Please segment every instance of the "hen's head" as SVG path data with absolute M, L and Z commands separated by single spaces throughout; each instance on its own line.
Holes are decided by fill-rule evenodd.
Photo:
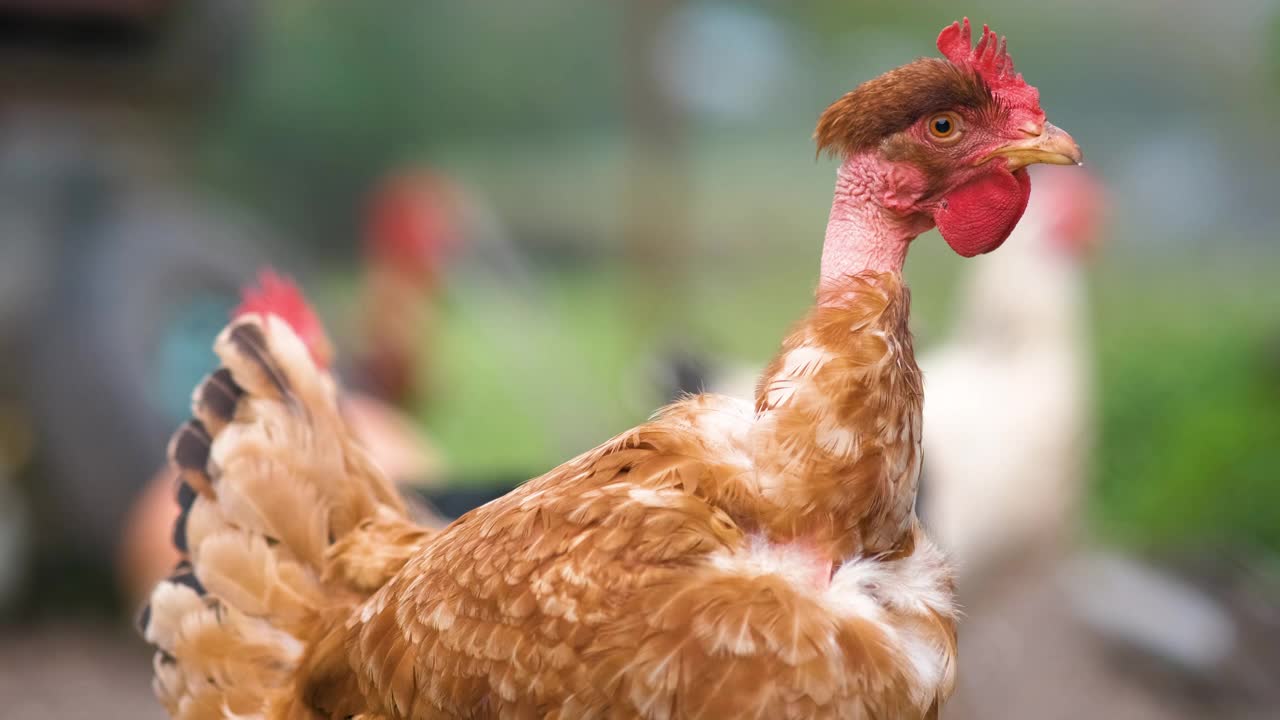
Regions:
M 448 259 L 462 241 L 460 194 L 457 188 L 444 177 L 423 171 L 413 171 L 392 176 L 376 190 L 371 199 L 364 243 L 365 253 L 372 263 L 397 271 L 424 286 L 434 283 Z
M 241 303 L 232 313 L 233 319 L 250 314 L 275 315 L 288 324 L 308 348 L 313 360 L 320 369 L 329 369 L 333 358 L 332 345 L 318 316 L 302 292 L 293 281 L 269 268 L 264 268 L 259 273 L 257 285 L 245 286 L 241 292 Z
M 993 250 L 1007 238 L 1026 208 L 1031 184 L 1025 168 L 1032 163 L 1080 164 L 1082 153 L 1069 135 L 1046 121 L 1037 90 L 1016 73 L 1005 42 L 985 27 L 976 47 L 972 45 L 968 18 L 943 29 L 936 42 L 945 59 L 923 58 L 868 81 L 835 102 L 821 116 L 815 134 L 819 148 L 852 159 L 868 160 L 879 171 L 878 202 L 903 215 L 925 214 L 932 219 L 949 245 L 966 258 Z

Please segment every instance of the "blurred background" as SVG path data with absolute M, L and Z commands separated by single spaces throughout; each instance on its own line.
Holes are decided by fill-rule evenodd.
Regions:
M 1280 1 L 975 3 L 629 1 L 262 3 L 246 0 L 0 0 L 0 709 L 0 717 L 160 717 L 149 690 L 150 656 L 128 626 L 146 585 L 164 563 L 172 499 L 161 468 L 168 433 L 186 416 L 190 389 L 213 364 L 209 347 L 243 285 L 265 262 L 298 279 L 316 300 L 336 340 L 344 379 L 358 393 L 350 411 L 392 473 L 452 514 L 632 426 L 682 390 L 743 387 L 809 302 L 836 163 L 815 157 L 809 133 L 822 108 L 862 80 L 934 50 L 936 32 L 963 12 L 1009 36 L 1012 54 L 1053 120 L 1080 141 L 1089 162 L 1081 181 L 1040 173 L 1027 220 L 1000 254 L 965 263 L 931 233 L 917 240 L 907 268 L 928 401 L 921 513 L 960 561 L 963 604 L 961 685 L 947 718 L 1270 718 L 1280 713 L 1280 212 L 1274 183 L 1280 168 Z M 997 429 L 976 440 L 963 434 L 977 423 Z

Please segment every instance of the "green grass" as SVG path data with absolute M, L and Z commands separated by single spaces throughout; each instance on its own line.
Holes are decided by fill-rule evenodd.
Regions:
M 1274 258 L 1260 257 L 1253 264 L 1240 257 L 1228 265 L 1185 262 L 1173 267 L 1128 262 L 1108 269 L 1098 280 L 1096 304 L 1101 428 L 1097 456 L 1093 516 L 1099 530 L 1113 539 L 1137 545 L 1179 547 L 1205 543 L 1259 543 L 1280 550 L 1280 349 L 1280 294 L 1275 285 Z

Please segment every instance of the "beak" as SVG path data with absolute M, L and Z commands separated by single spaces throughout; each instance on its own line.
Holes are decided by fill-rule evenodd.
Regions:
M 982 164 L 997 157 L 1007 158 L 1007 169 L 1012 172 L 1032 164 L 1039 163 L 1062 165 L 1081 165 L 1083 160 L 1082 151 L 1068 133 L 1046 121 L 1038 133 L 1002 146 L 984 158 Z

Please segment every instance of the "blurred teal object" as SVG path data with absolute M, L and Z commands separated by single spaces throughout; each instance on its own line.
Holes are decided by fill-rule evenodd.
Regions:
M 151 373 L 152 381 L 148 388 L 151 404 L 175 426 L 184 421 L 190 414 L 190 393 L 204 375 L 213 369 L 215 361 L 211 351 L 212 340 L 226 323 L 236 299 L 224 295 L 202 294 L 194 297 L 174 311 L 159 333 Z

